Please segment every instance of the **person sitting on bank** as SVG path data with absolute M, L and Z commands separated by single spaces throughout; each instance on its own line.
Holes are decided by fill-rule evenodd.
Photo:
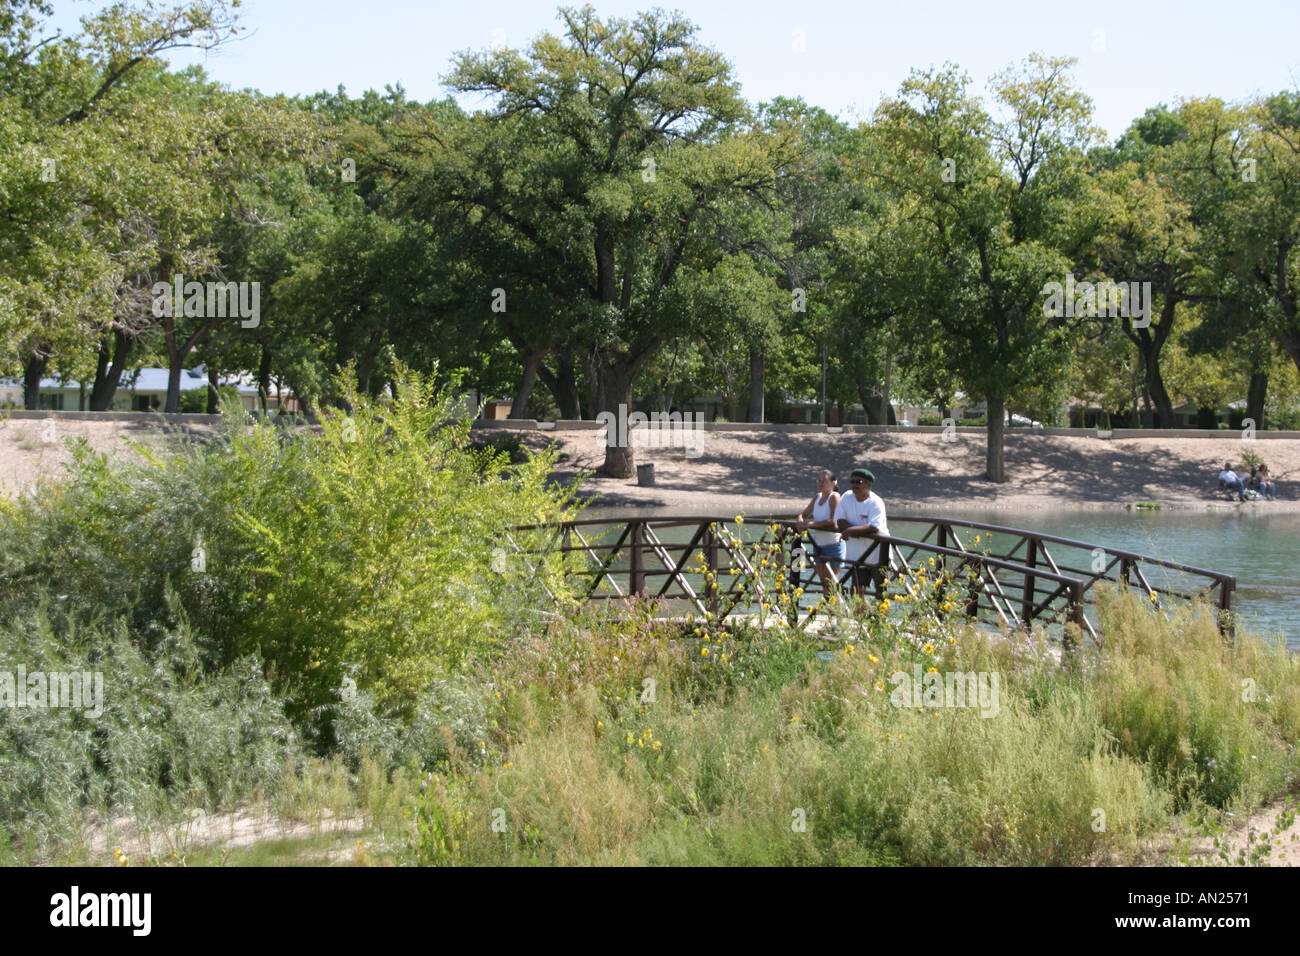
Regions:
M 865 468 L 857 468 L 850 474 L 851 493 L 841 497 L 836 513 L 836 524 L 846 543 L 845 559 L 852 566 L 855 594 L 864 595 L 867 580 L 875 581 L 878 589 L 883 585 L 884 572 L 878 565 L 884 553 L 882 545 L 869 543 L 868 539 L 889 534 L 884 502 L 873 490 L 874 474 Z M 865 554 L 862 564 L 855 564 Z
M 1259 492 L 1268 500 L 1276 500 L 1276 487 L 1275 483 L 1272 479 L 1266 464 L 1261 463 L 1255 473 L 1255 482 Z
M 829 470 L 822 470 L 817 479 L 817 492 L 797 518 L 796 526 L 799 531 L 811 530 L 814 544 L 814 567 L 821 582 L 823 593 L 831 593 L 831 584 L 844 564 L 845 545 L 837 529 L 835 515 L 841 497 L 836 490 L 836 475 Z
M 1226 462 L 1219 474 L 1219 490 L 1226 490 L 1237 493 L 1238 501 L 1244 501 L 1245 482 L 1232 469 L 1230 463 Z

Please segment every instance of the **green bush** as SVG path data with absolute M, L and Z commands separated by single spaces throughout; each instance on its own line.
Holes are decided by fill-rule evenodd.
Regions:
M 501 452 L 471 450 L 469 423 L 452 419 L 453 398 L 422 379 L 399 372 L 399 399 L 383 406 L 340 386 L 353 412 L 328 415 L 320 432 L 252 425 L 231 405 L 219 440 L 188 443 L 158 456 L 141 447 L 137 460 L 111 462 L 78 445 L 67 480 L 44 485 L 0 515 L 0 611 L 18 613 L 44 591 L 63 595 L 73 617 L 122 616 L 147 648 L 166 635 L 166 590 L 174 587 L 182 611 L 192 624 L 205 669 L 227 667 L 251 653 L 265 662 L 268 676 L 295 718 L 329 716 L 345 676 L 373 695 L 379 710 L 413 716 L 419 696 L 472 652 L 500 646 L 562 590 L 555 561 L 515 556 L 515 549 L 541 548 L 543 532 L 514 532 L 517 525 L 552 521 L 564 514 L 568 496 L 547 483 L 554 456 L 548 451 L 513 466 Z
M 918 418 L 918 426 L 942 426 L 942 417 L 935 415 L 920 415 Z
M 206 413 L 208 409 L 208 388 L 186 390 L 180 393 L 178 405 L 178 411 L 182 413 Z M 219 397 L 218 406 L 230 404 L 240 405 L 240 400 L 238 388 L 232 385 L 223 385 L 218 388 Z

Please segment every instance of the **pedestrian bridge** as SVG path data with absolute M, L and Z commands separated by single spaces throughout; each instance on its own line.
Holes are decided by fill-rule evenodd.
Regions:
M 921 592 L 952 572 L 943 601 L 954 612 L 995 627 L 1028 630 L 1036 624 L 1069 638 L 1071 623 L 1100 646 L 1102 639 L 1095 612 L 1098 585 L 1136 589 L 1159 610 L 1199 600 L 1215 608 L 1221 631 L 1231 635 L 1234 576 L 1131 552 L 1032 531 L 946 517 L 907 515 L 890 517 L 891 535 L 876 535 L 882 554 L 872 576 L 876 583 L 868 600 Z M 564 571 L 577 595 L 589 601 L 659 599 L 667 613 L 711 614 L 716 620 L 753 615 L 762 603 L 779 608 L 793 626 L 804 628 L 825 611 L 823 587 L 810 562 L 812 543 L 788 516 L 692 516 L 614 519 L 592 518 L 518 529 L 534 532 L 527 550 L 507 539 L 532 570 L 537 554 L 565 554 Z M 773 592 L 776 578 L 787 580 L 786 591 L 803 588 L 796 600 L 778 603 Z M 854 576 L 848 564 L 835 575 L 846 589 Z

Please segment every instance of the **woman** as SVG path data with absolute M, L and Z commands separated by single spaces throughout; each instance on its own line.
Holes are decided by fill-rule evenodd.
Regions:
M 1275 500 L 1276 496 L 1276 487 L 1275 483 L 1271 478 L 1266 464 L 1261 463 L 1256 474 L 1256 480 L 1260 493 L 1270 500 Z
M 817 492 L 797 518 L 796 526 L 800 531 L 812 530 L 815 549 L 814 566 L 821 582 L 824 593 L 830 593 L 838 572 L 844 561 L 845 548 L 834 519 L 840 496 L 836 489 L 836 475 L 828 470 L 823 470 L 817 479 Z

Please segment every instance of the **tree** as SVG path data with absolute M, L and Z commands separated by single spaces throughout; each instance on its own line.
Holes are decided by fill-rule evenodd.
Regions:
M 52 12 L 46 3 L 3 0 L 0 14 L 5 40 L 0 45 L 0 103 L 7 122 L 0 123 L 0 142 L 6 156 L 24 157 L 0 174 L 0 258 L 4 263 L 0 292 L 15 297 L 20 312 L 32 317 L 26 329 L 8 329 L 2 350 L 23 363 L 28 404 L 35 403 L 36 387 L 50 360 L 63 355 L 66 364 L 82 368 L 77 348 L 103 334 L 94 317 L 113 310 L 108 297 L 126 275 L 141 246 L 132 216 L 122 215 L 118 178 L 132 167 L 124 161 L 131 134 L 120 119 L 133 103 L 129 87 L 167 50 L 194 45 L 208 50 L 235 35 L 233 10 L 238 0 L 200 0 L 167 8 L 149 1 L 130 8 L 121 3 L 82 19 L 83 31 L 75 36 L 41 35 L 43 19 Z
M 511 50 L 460 55 L 447 81 L 455 90 L 492 94 L 491 131 L 470 152 L 444 153 L 432 186 L 444 200 L 492 223 L 514 242 L 523 260 L 502 289 L 507 300 L 514 282 L 549 289 L 566 307 L 553 349 L 571 343 L 590 389 L 593 409 L 615 413 L 630 404 L 633 383 L 646 362 L 666 343 L 709 319 L 669 305 L 685 300 L 676 284 L 696 263 L 707 269 L 716 253 L 701 242 L 732 199 L 770 189 L 780 162 L 767 135 L 737 128 L 749 115 L 725 59 L 694 41 L 695 27 L 679 15 L 646 12 L 631 19 L 600 20 L 590 7 L 560 10 L 565 36 L 545 35 L 533 42 L 527 56 Z M 603 470 L 623 478 L 634 473 L 630 443 L 609 445 Z M 478 291 L 485 304 L 491 290 Z
M 968 394 L 982 396 L 987 405 L 986 477 L 995 482 L 1006 481 L 1003 457 L 1004 416 L 1008 399 L 1017 388 L 1034 388 L 1061 374 L 1064 363 L 1064 325 L 1044 315 L 1045 282 L 1063 278 L 1069 266 L 1065 225 L 1084 186 L 1083 150 L 1094 138 L 1088 98 L 1070 87 L 1067 59 L 1046 59 L 1030 56 L 1020 74 L 1008 69 L 990 84 L 1002 117 L 992 118 L 966 91 L 969 79 L 952 67 L 926 73 L 913 72 L 896 98 L 884 102 L 877 112 L 873 132 L 881 141 L 881 166 L 874 172 L 896 196 L 897 212 L 891 217 L 888 244 L 908 293 L 898 304 L 916 351 L 927 350 L 930 365 L 951 368 Z

